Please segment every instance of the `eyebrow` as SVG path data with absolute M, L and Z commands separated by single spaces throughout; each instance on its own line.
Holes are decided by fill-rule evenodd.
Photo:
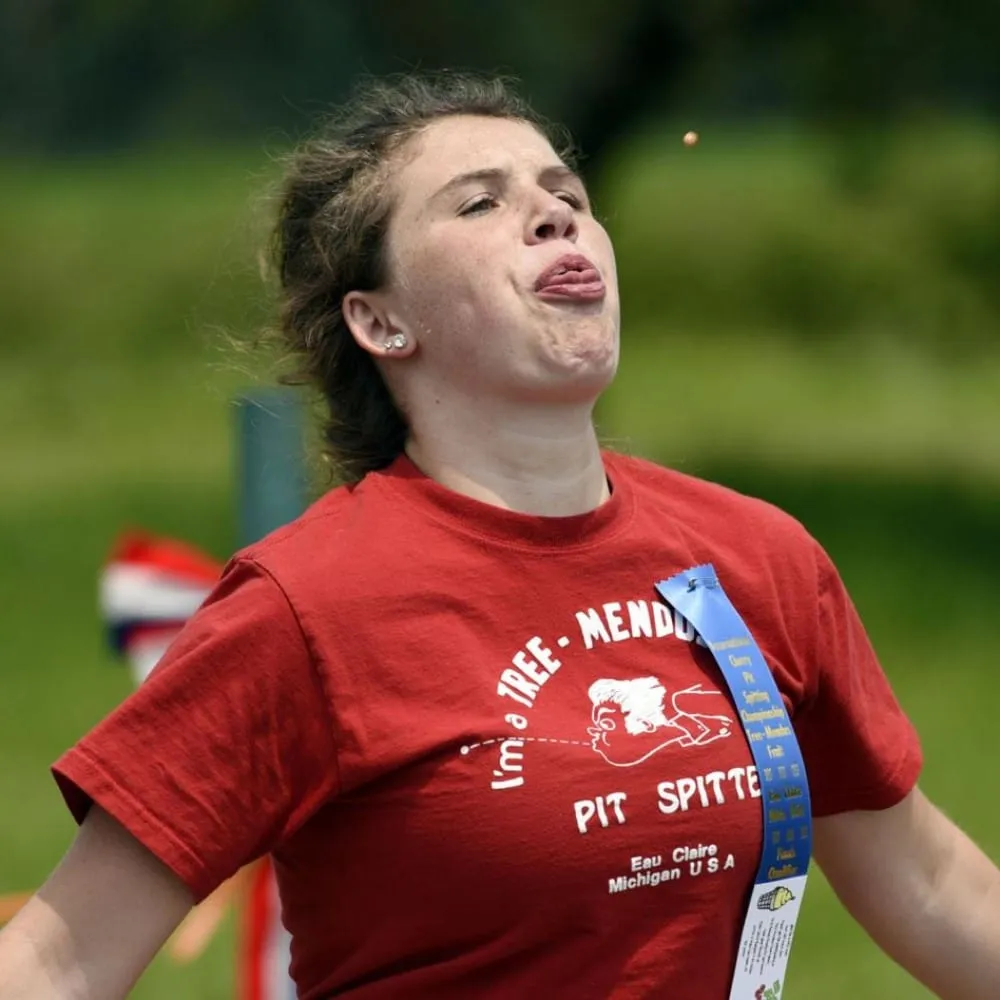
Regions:
M 430 200 L 435 200 L 469 183 L 507 181 L 511 172 L 505 168 L 481 168 L 456 175 L 447 182 L 432 195 Z M 538 180 L 542 183 L 564 180 L 572 180 L 578 183 L 586 190 L 583 180 L 576 171 L 565 165 L 560 163 L 543 168 L 538 175 Z

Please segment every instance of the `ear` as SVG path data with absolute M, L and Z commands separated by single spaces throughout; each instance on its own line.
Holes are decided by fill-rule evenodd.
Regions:
M 375 357 L 383 357 L 390 353 L 394 357 L 408 356 L 415 349 L 415 340 L 404 326 L 393 318 L 376 292 L 350 291 L 344 297 L 341 308 L 345 323 L 359 346 Z

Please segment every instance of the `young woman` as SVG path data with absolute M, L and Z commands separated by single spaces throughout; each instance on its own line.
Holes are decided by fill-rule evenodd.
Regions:
M 349 483 L 326 494 L 299 520 L 239 554 L 144 686 L 55 765 L 55 777 L 82 829 L 63 862 L 0 938 L 0 998 L 121 998 L 190 907 L 254 857 L 272 855 L 292 944 L 292 972 L 302 998 L 664 997 L 711 1000 L 740 995 L 743 927 L 796 895 L 783 884 L 758 895 L 754 880 L 778 806 L 750 726 L 768 718 L 780 744 L 788 711 L 808 774 L 814 853 L 848 908 L 888 953 L 946 999 L 986 1000 L 1000 981 L 1000 876 L 992 863 L 916 789 L 921 754 L 830 560 L 797 522 L 767 504 L 599 447 L 590 415 L 619 360 L 619 311 L 613 250 L 571 162 L 544 125 L 500 83 L 452 76 L 371 86 L 292 161 L 278 224 L 276 250 L 286 340 L 328 402 L 327 445 Z M 727 693 L 724 651 L 737 666 L 750 639 L 717 640 L 654 584 L 708 562 L 750 632 L 781 695 L 750 711 Z M 774 877 L 796 872 L 808 849 L 798 842 L 778 849 L 796 860 Z M 768 698 L 757 689 L 743 692 L 749 705 Z M 746 996 L 775 995 L 766 982 Z

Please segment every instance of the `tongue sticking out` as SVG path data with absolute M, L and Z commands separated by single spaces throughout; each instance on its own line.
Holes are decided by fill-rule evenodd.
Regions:
M 590 267 L 583 269 L 566 270 L 546 276 L 538 285 L 537 292 L 541 297 L 568 298 L 589 301 L 595 301 L 603 298 L 605 294 L 604 282 L 596 268 Z

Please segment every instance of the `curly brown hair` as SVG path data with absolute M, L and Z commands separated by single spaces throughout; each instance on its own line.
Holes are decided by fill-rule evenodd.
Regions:
M 284 348 L 294 360 L 297 368 L 284 381 L 318 388 L 324 403 L 323 447 L 341 481 L 352 482 L 391 463 L 403 450 L 408 431 L 406 419 L 390 393 L 372 356 L 357 344 L 344 322 L 341 305 L 347 291 L 378 289 L 387 278 L 385 239 L 393 206 L 391 180 L 402 146 L 436 120 L 457 115 L 485 116 L 522 121 L 540 130 L 568 163 L 574 158 L 568 135 L 536 113 L 506 78 L 446 72 L 363 80 L 349 100 L 288 158 L 271 248 L 281 296 L 279 329 Z

